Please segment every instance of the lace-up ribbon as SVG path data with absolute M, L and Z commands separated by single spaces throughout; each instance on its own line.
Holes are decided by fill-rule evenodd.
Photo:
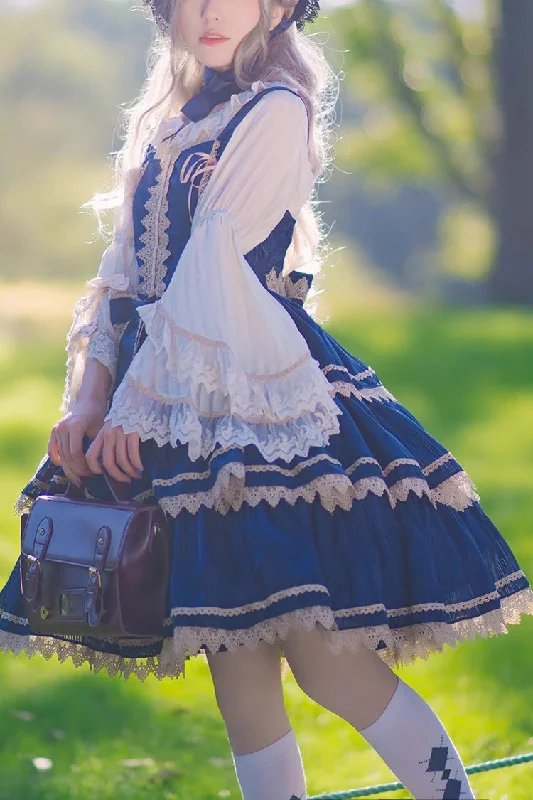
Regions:
M 201 151 L 194 152 L 188 155 L 183 164 L 180 174 L 180 182 L 185 183 L 190 181 L 190 185 L 188 195 L 188 207 L 189 217 L 191 221 L 193 216 L 191 207 L 193 190 L 197 189 L 200 194 L 206 184 L 209 176 L 215 168 L 217 164 L 216 151 L 216 147 L 211 152 L 207 154 Z M 193 163 L 190 163 L 196 156 L 198 160 Z

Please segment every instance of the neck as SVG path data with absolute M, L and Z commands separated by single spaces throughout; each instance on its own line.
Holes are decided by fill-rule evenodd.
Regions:
M 215 75 L 220 77 L 229 79 L 234 77 L 234 70 L 232 66 L 228 68 L 215 68 L 207 66 L 204 66 L 204 78 L 206 82 Z

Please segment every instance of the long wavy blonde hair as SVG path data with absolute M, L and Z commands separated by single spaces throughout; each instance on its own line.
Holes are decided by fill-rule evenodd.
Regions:
M 298 32 L 295 25 L 276 37 L 270 38 L 270 18 L 274 5 L 282 6 L 286 17 L 293 12 L 296 0 L 259 0 L 260 18 L 258 25 L 242 40 L 235 54 L 234 67 L 236 82 L 244 92 L 255 81 L 279 81 L 298 92 L 306 105 L 310 122 L 309 155 L 319 183 L 326 180 L 333 157 L 335 107 L 338 95 L 338 78 L 325 57 L 322 46 L 314 37 Z M 127 171 L 139 167 L 149 144 L 161 120 L 177 114 L 183 106 L 201 87 L 204 67 L 188 50 L 180 35 L 177 11 L 182 0 L 167 0 L 173 6 L 171 22 L 168 31 L 162 34 L 154 27 L 154 35 L 147 57 L 147 78 L 138 97 L 128 106 L 122 108 L 118 127 L 126 129 L 122 149 L 112 154 L 113 184 L 109 191 L 96 193 L 83 207 L 92 209 L 98 219 L 98 233 L 106 237 L 109 233 L 102 219 L 102 211 L 113 209 L 122 204 L 124 196 L 124 178 Z M 298 215 L 291 245 L 287 253 L 283 273 L 287 274 L 295 269 L 303 269 L 317 277 L 327 252 L 325 227 L 319 209 L 315 190 Z M 315 279 L 305 305 L 311 314 L 316 312 L 316 307 L 308 301 L 318 293 Z

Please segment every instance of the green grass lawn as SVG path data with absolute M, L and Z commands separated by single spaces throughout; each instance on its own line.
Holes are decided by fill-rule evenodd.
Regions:
M 56 661 L 2 654 L 0 664 L 0 800 L 114 800 L 239 798 L 229 745 L 216 704 L 205 658 L 190 659 L 185 680 L 122 680 Z M 510 544 L 527 575 L 533 576 L 533 460 L 533 326 L 530 314 L 515 311 L 400 308 L 366 308 L 357 306 L 325 325 L 347 348 L 374 368 L 385 384 L 458 459 L 477 484 L 484 506 Z M 490 759 L 533 751 L 533 619 L 524 619 L 506 635 L 469 641 L 400 670 L 399 674 L 428 701 L 442 719 L 467 765 Z M 0 578 L 2 585 L 18 556 L 18 520 L 11 507 L 46 449 L 50 428 L 57 419 L 64 371 L 63 324 L 44 334 L 37 321 L 29 329 L 9 320 L 0 333 L 0 487 Z M 304 758 L 310 795 L 397 780 L 357 731 L 304 696 L 289 671 L 284 680 L 287 706 Z M 479 798 L 529 800 L 533 793 L 532 763 L 472 776 L 472 785 Z M 52 768 L 39 771 L 32 761 L 36 758 L 51 759 Z M 408 792 L 399 791 L 375 797 L 407 798 Z

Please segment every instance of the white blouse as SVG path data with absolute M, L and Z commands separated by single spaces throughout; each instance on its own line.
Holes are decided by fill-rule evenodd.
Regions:
M 289 92 L 279 91 L 263 96 L 239 124 L 214 169 L 196 208 L 190 237 L 166 291 L 155 302 L 138 308 L 148 334 L 117 390 L 106 418 L 127 433 L 137 432 L 143 440 L 154 438 L 158 445 L 187 443 L 190 460 L 209 456 L 217 442 L 226 447 L 255 444 L 267 461 L 307 455 L 311 446 L 325 446 L 333 433 L 339 432 L 338 416 L 342 413 L 332 397 L 330 385 L 289 313 L 264 287 L 243 256 L 264 240 L 288 210 L 295 218 L 312 191 L 315 177 L 308 158 L 308 119 L 304 101 Z M 104 337 L 113 340 L 104 304 L 100 304 L 99 319 L 93 319 L 91 348 L 100 350 L 101 359 L 113 370 L 113 345 L 107 352 Z M 114 269 L 101 275 L 95 291 L 131 292 L 133 284 L 131 252 L 122 254 L 127 267 L 121 277 Z M 134 247 L 131 241 L 114 247 Z

